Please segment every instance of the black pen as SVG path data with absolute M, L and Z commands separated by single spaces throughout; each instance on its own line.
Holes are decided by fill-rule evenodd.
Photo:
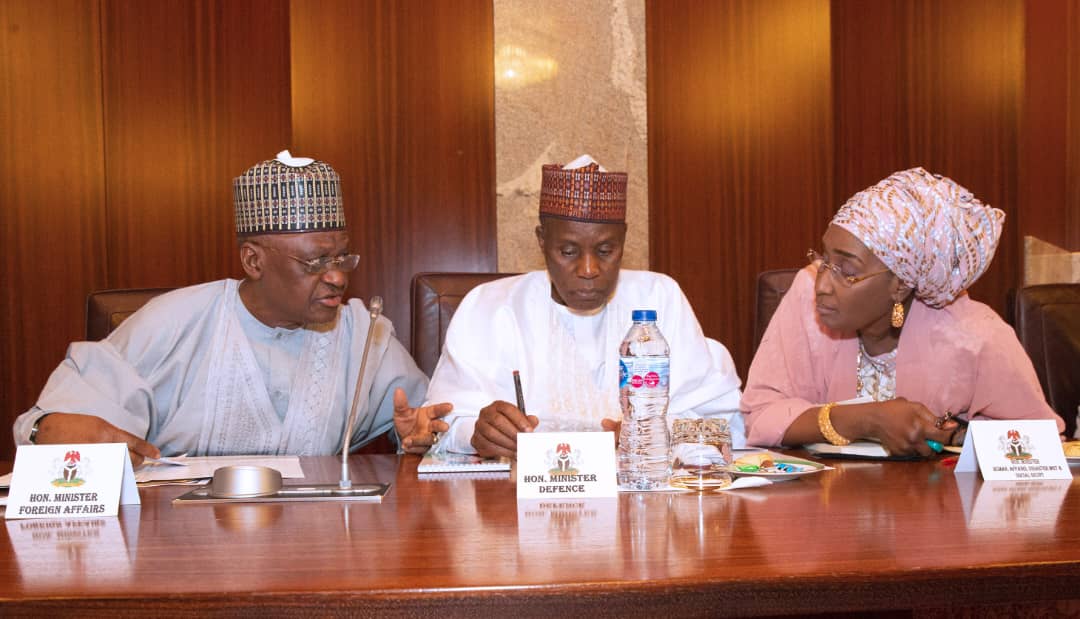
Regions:
M 518 409 L 520 410 L 522 414 L 526 414 L 526 411 L 523 396 L 522 388 L 519 371 L 515 370 L 513 372 L 513 377 L 515 388 L 517 404 Z

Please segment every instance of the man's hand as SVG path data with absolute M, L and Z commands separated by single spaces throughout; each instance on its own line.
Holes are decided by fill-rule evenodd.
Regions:
M 603 418 L 601 421 L 601 426 L 603 431 L 610 431 L 614 432 L 615 447 L 618 448 L 620 439 L 621 429 L 621 421 L 607 418 Z
M 113 443 L 126 443 L 134 467 L 141 465 L 145 457 L 160 458 L 160 451 L 152 444 L 109 423 L 102 418 L 90 415 L 65 413 L 50 413 L 40 420 L 35 440 L 37 444 Z
M 909 455 L 916 454 L 926 457 L 935 454 L 926 441 L 933 440 L 943 444 L 948 444 L 958 425 L 955 421 L 949 421 L 937 428 L 939 418 L 922 404 L 901 398 L 879 403 L 875 408 L 872 424 L 873 431 L 872 436 L 880 441 L 891 455 Z
M 481 457 L 496 457 L 501 456 L 516 457 L 516 437 L 519 432 L 531 432 L 538 425 L 539 420 L 536 416 L 524 414 L 514 405 L 504 401 L 496 401 L 481 410 L 476 422 L 471 444 Z
M 394 424 L 397 435 L 401 437 L 403 450 L 408 453 L 423 454 L 435 443 L 435 433 L 448 431 L 449 425 L 440 419 L 451 412 L 453 407 L 449 402 L 414 408 L 410 407 L 406 394 L 401 388 L 397 388 L 394 393 Z

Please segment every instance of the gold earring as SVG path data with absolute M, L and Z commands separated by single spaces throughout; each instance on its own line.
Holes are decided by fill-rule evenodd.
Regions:
M 904 308 L 901 303 L 897 302 L 893 306 L 891 318 L 891 325 L 895 328 L 899 328 L 903 326 L 905 318 Z

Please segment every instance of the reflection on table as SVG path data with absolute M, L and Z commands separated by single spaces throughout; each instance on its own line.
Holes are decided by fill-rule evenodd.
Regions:
M 0 544 L 0 612 L 38 612 L 108 606 L 123 610 L 185 612 L 262 607 L 268 612 L 388 612 L 509 613 L 527 616 L 567 612 L 708 614 L 715 612 L 766 614 L 924 608 L 1070 599 L 1080 571 L 1080 492 L 1074 483 L 995 485 L 956 475 L 936 462 L 902 463 L 832 462 L 836 469 L 765 487 L 715 494 L 632 493 L 606 500 L 516 501 L 513 480 L 449 475 L 418 480 L 414 456 L 364 456 L 351 459 L 352 480 L 393 483 L 382 504 L 283 504 L 175 506 L 170 501 L 190 487 L 142 488 L 142 506 L 122 507 L 117 519 L 8 522 Z M 302 463 L 308 482 L 333 482 L 340 471 L 335 458 L 304 458 Z

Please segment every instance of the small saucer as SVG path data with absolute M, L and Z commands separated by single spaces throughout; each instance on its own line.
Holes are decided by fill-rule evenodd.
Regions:
M 671 476 L 669 480 L 669 485 L 676 488 L 697 491 L 705 491 L 720 490 L 726 488 L 732 484 L 733 480 L 732 476 L 728 473 L 724 473 L 719 475 L 711 474 L 702 475 L 684 474 Z

